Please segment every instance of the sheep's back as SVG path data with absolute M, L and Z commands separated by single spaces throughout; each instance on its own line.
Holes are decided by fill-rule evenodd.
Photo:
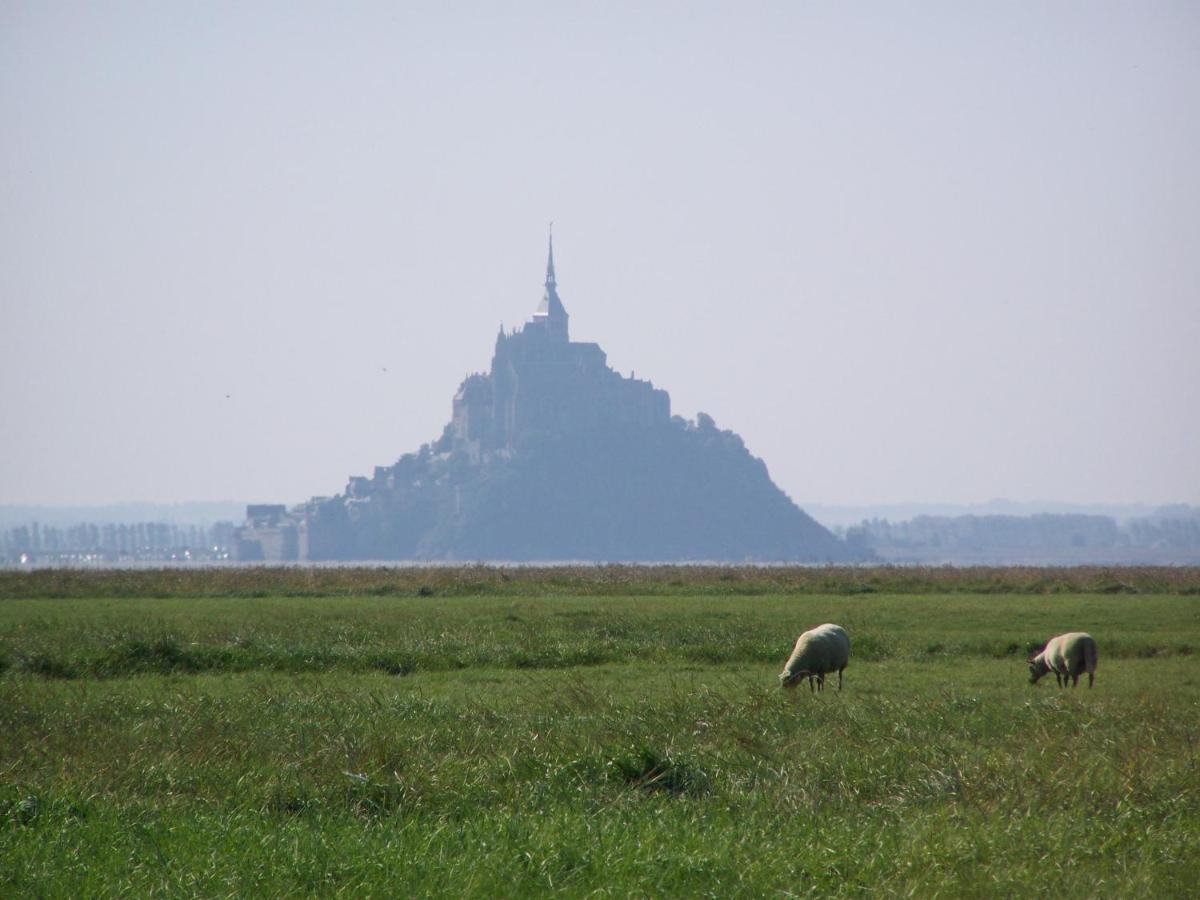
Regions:
M 1081 632 L 1073 632 L 1054 637 L 1048 643 L 1044 652 L 1044 658 L 1051 668 L 1057 671 L 1065 671 L 1068 666 L 1077 665 L 1086 661 L 1089 647 L 1095 647 L 1095 642 L 1090 634 Z
M 844 668 L 848 662 L 849 650 L 849 638 L 845 631 L 839 626 L 828 623 L 805 632 L 798 638 L 792 654 L 784 671 L 790 673 L 800 670 L 822 673 L 834 671 Z

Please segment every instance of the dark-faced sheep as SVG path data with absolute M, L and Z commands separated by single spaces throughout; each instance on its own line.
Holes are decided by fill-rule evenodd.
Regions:
M 838 689 L 841 690 L 844 670 L 848 664 L 850 644 L 848 636 L 844 629 L 834 624 L 823 624 L 800 635 L 796 642 L 792 653 L 779 677 L 783 688 L 794 688 L 803 678 L 808 677 L 811 691 L 823 690 L 826 674 L 836 671 L 838 675 Z
M 1074 632 L 1057 636 L 1049 640 L 1042 651 L 1030 657 L 1029 662 L 1031 678 L 1031 683 L 1036 684 L 1038 680 L 1049 672 L 1054 672 L 1059 687 L 1066 687 L 1069 679 L 1073 686 L 1077 686 L 1079 677 L 1085 670 L 1088 675 L 1088 686 L 1092 688 L 1098 657 L 1096 643 L 1088 633 Z

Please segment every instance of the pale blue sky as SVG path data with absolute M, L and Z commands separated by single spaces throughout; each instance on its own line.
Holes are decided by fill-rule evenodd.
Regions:
M 0 504 L 234 499 L 293 502 L 329 492 L 439 435 L 461 377 L 487 367 L 496 330 L 528 319 L 541 296 L 547 221 L 554 219 L 559 286 L 576 339 L 599 341 L 614 366 L 669 390 L 677 414 L 707 413 L 739 434 L 800 503 L 966 502 L 1000 496 L 1020 500 L 1200 502 L 1200 7 L 1197 3 L 600 3 L 594 4 L 5 2 L 0 5 Z

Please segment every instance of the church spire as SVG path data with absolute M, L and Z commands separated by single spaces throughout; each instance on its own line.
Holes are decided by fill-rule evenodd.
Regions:
M 551 227 L 545 287 L 545 292 L 540 305 L 534 315 L 534 323 L 541 323 L 550 335 L 559 340 L 568 341 L 568 316 L 557 293 L 553 254 L 552 222 Z

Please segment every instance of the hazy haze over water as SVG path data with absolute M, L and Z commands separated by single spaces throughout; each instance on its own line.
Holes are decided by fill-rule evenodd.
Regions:
M 528 319 L 541 296 L 547 221 L 555 220 L 557 275 L 575 339 L 600 342 L 612 364 L 669 390 L 676 414 L 705 412 L 742 435 L 782 488 L 802 504 L 961 503 L 993 497 L 1111 503 L 1200 501 L 1200 4 L 1186 3 L 543 4 L 75 3 L 9 2 L 0 7 L 0 504 L 241 499 L 292 502 L 327 493 L 439 435 L 461 377 L 488 366 L 496 330 Z

